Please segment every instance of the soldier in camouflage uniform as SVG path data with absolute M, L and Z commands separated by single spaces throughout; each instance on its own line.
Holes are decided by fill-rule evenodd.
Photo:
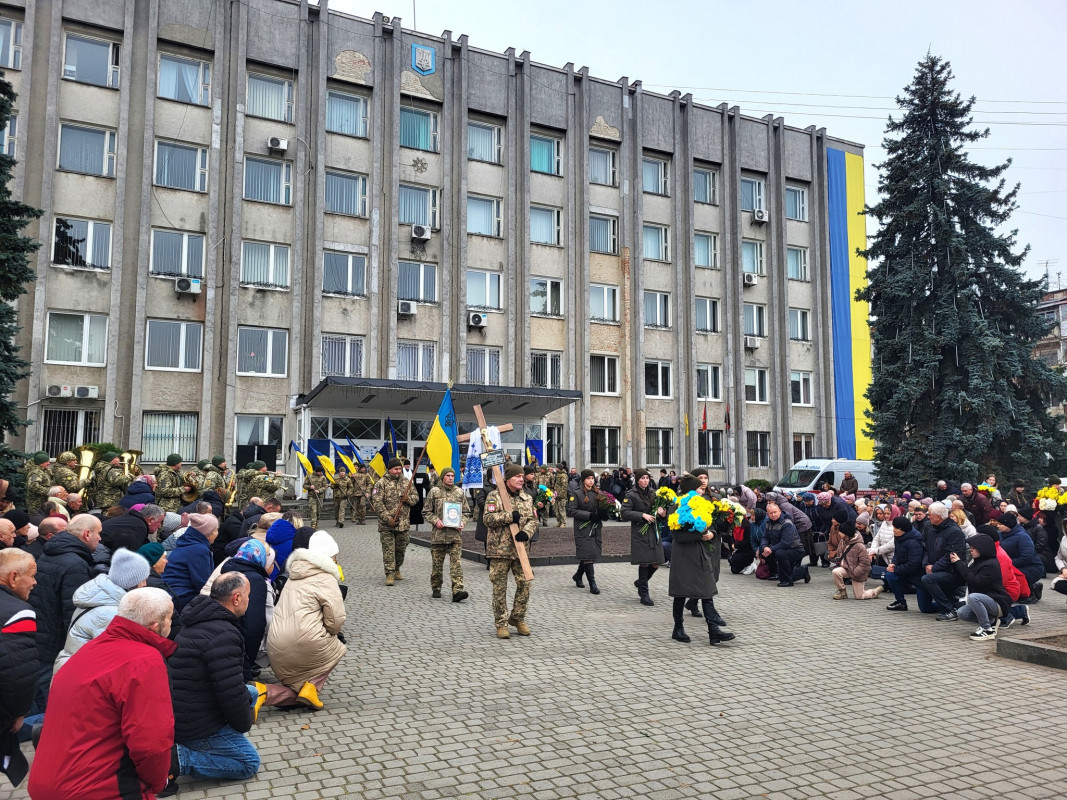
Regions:
M 353 494 L 352 498 L 353 508 L 353 518 L 362 526 L 365 522 L 368 498 L 374 486 L 366 467 L 361 465 L 357 468 L 358 472 L 353 478 Z
M 308 494 L 308 500 L 310 508 L 311 528 L 319 529 L 319 516 L 326 492 L 329 487 L 329 481 L 320 468 L 316 468 L 311 476 L 306 477 L 302 487 Z
M 432 565 L 430 580 L 433 598 L 440 598 L 443 579 L 443 567 L 445 556 L 449 556 L 452 602 L 460 602 L 469 596 L 463 586 L 462 557 L 462 531 L 471 514 L 464 491 L 455 484 L 455 472 L 450 466 L 440 472 L 439 483 L 429 493 L 424 503 L 424 515 L 431 528 L 430 546 Z M 444 503 L 458 504 L 460 511 L 460 519 L 449 524 L 444 518 Z
M 155 494 L 157 501 L 157 505 L 165 511 L 177 513 L 182 505 L 181 495 L 186 490 L 181 472 L 182 460 L 181 455 L 174 453 L 168 456 L 165 464 L 158 467 L 155 474 L 156 480 Z
M 133 475 L 126 475 L 120 455 L 112 451 L 103 455 L 99 462 L 100 468 L 97 472 L 94 487 L 96 505 L 102 509 L 106 509 L 117 504 L 133 479 Z
M 26 471 L 27 511 L 32 514 L 41 511 L 48 496 L 48 492 L 52 485 L 48 454 L 43 451 L 39 451 L 27 462 Z
M 79 466 L 79 460 L 77 455 L 69 450 L 61 453 L 51 471 L 51 477 L 52 485 L 61 485 L 71 494 L 78 493 L 87 483 L 79 480 L 77 470 Z
M 418 503 L 418 494 L 412 483 L 402 479 L 403 461 L 395 457 L 389 461 L 387 472 L 375 485 L 372 492 L 372 506 L 377 516 L 387 586 L 394 586 L 394 580 L 402 580 L 400 568 L 403 564 L 406 550 L 409 540 L 410 508 Z M 392 520 L 397 517 L 395 525 Z
M 352 494 L 354 490 L 354 484 L 353 479 L 344 467 L 337 469 L 335 476 L 333 490 L 333 499 L 336 523 L 339 528 L 344 527 L 346 505 L 348 506 L 352 518 L 355 519 L 355 513 L 352 507 Z
M 220 455 L 215 455 L 204 469 L 204 482 L 202 488 L 204 492 L 210 491 L 214 491 L 225 503 L 228 498 L 226 490 L 228 485 L 228 479 L 226 475 L 226 460 L 224 456 Z
M 247 482 L 248 497 L 258 497 L 264 501 L 273 497 L 282 486 L 282 480 L 275 474 L 268 473 L 265 462 L 258 460 L 252 463 L 254 469 Z
M 248 505 L 251 495 L 248 490 L 248 481 L 255 475 L 257 471 L 253 466 L 256 462 L 253 461 L 246 464 L 245 468 L 237 472 L 235 480 L 235 489 L 237 493 L 235 507 L 239 509 L 243 509 Z
M 514 522 L 520 528 L 514 539 L 520 542 L 528 542 L 536 530 L 537 522 L 533 503 L 529 495 L 522 491 L 524 479 L 522 468 L 515 464 L 508 464 L 505 470 L 505 484 L 512 511 L 505 511 L 498 488 L 489 492 L 485 499 L 483 522 L 487 529 L 486 554 L 489 561 L 489 576 L 492 586 L 492 602 L 497 638 L 504 639 L 510 638 L 508 626 L 515 627 L 519 635 L 528 636 L 531 631 L 524 621 L 531 587 L 524 577 L 509 525 Z M 513 605 L 509 615 L 507 607 L 507 586 L 509 573 L 514 575 L 516 587 Z
M 566 505 L 569 489 L 569 483 L 566 469 L 565 469 L 562 464 L 557 467 L 552 483 L 550 487 L 554 493 L 553 504 L 557 523 L 556 527 L 561 528 L 565 526 L 566 522 Z

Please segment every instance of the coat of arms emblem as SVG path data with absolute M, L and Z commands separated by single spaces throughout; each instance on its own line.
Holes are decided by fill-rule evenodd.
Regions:
M 411 46 L 412 54 L 412 68 L 421 75 L 429 75 L 435 72 L 435 50 L 431 47 L 422 46 L 414 44 Z

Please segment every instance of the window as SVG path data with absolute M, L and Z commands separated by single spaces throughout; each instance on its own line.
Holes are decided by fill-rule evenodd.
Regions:
M 337 91 L 328 91 L 326 106 L 326 131 L 349 136 L 367 138 L 368 114 L 368 103 L 365 97 Z
M 619 452 L 620 429 L 616 427 L 590 427 L 590 461 L 594 464 L 618 464 L 620 459 Z
M 707 268 L 718 268 L 718 238 L 716 234 L 701 234 L 699 233 L 694 235 L 694 258 L 695 266 Z
M 591 321 L 606 322 L 619 322 L 618 295 L 618 286 L 591 284 L 589 288 L 589 313 Z
M 294 102 L 292 81 L 261 74 L 249 73 L 247 91 L 246 114 L 289 123 L 293 123 L 293 114 Z
M 591 252 L 611 254 L 618 254 L 618 219 L 614 217 L 609 217 L 590 215 L 589 220 L 589 245 Z
M 142 462 L 164 462 L 170 453 L 179 453 L 185 462 L 192 462 L 196 460 L 197 446 L 197 424 L 198 418 L 196 414 L 184 414 L 147 412 L 143 415 L 142 438 Z
M 745 178 L 741 178 L 740 182 L 741 196 L 741 211 L 748 211 L 763 210 L 764 206 L 763 202 L 764 182 L 758 179 Z
M 497 164 L 501 163 L 502 149 L 502 128 L 496 125 L 474 122 L 468 122 L 467 132 L 468 136 L 468 159 Z
M 561 244 L 561 210 L 547 207 L 531 206 L 530 213 L 530 242 L 557 246 Z
M 671 362 L 665 361 L 645 361 L 644 367 L 645 373 L 645 397 L 667 398 L 671 397 Z
M 46 409 L 43 414 L 42 433 L 42 449 L 54 457 L 65 451 L 72 450 L 82 445 L 100 440 L 100 427 L 101 411 L 88 409 L 79 410 L 71 409 Z M 0 25 L 0 31 L 4 30 Z
M 807 221 L 807 190 L 803 188 L 787 186 L 785 190 L 785 212 L 786 218 L 799 221 Z
M 809 281 L 809 276 L 807 254 L 808 252 L 806 248 L 787 247 L 787 275 L 788 279 L 803 281 Z
M 646 428 L 646 449 L 645 458 L 647 466 L 662 466 L 672 464 L 672 430 L 665 428 Z
M 799 461 L 813 458 L 815 450 L 814 445 L 814 434 L 793 434 L 793 459 L 794 463 Z
M 13 158 L 17 156 L 17 135 L 18 115 L 15 113 L 11 113 L 3 130 L 0 140 L 0 152 Z M 0 26 L 0 31 L 2 31 L 2 26 Z
M 791 403 L 794 405 L 802 405 L 809 406 L 813 404 L 812 395 L 812 373 L 803 371 L 791 371 L 790 375 L 791 395 Z
M 669 194 L 669 163 L 663 160 L 645 157 L 642 161 L 642 188 L 644 192 L 664 196 Z
M 797 341 L 810 341 L 810 328 L 809 324 L 810 312 L 803 309 L 789 308 L 788 313 L 789 339 Z
M 719 304 L 718 300 L 713 298 L 697 297 L 695 311 L 695 327 L 698 332 L 716 333 L 719 332 Z
M 746 433 L 747 449 L 747 467 L 752 468 L 770 468 L 770 453 L 769 432 L 750 431 Z
M 478 309 L 497 310 L 501 309 L 500 293 L 501 279 L 501 273 L 467 270 L 467 308 Z
M 321 350 L 321 370 L 323 376 L 363 377 L 363 368 L 364 338 L 360 336 L 351 336 L 339 334 L 324 334 L 322 335 Z
M 668 229 L 666 226 L 644 224 L 643 229 L 643 258 L 650 260 L 665 261 L 670 261 Z
M 281 443 L 282 445 L 283 418 L 279 416 L 235 415 L 235 433 L 237 446 L 264 445 L 275 445 L 277 449 L 277 462 L 282 462 Z
M 324 251 L 323 288 L 324 294 L 358 297 L 363 297 L 367 295 L 366 284 L 366 257 L 362 255 L 330 251 Z
M 155 183 L 158 186 L 192 191 L 205 192 L 207 188 L 208 156 L 208 149 L 156 140 Z
M 561 175 L 561 166 L 562 144 L 560 139 L 537 135 L 530 135 L 530 145 L 531 171 L 553 175 Z
M 539 278 L 531 278 L 530 283 L 530 314 L 542 316 L 562 316 L 563 312 L 562 291 L 562 282 L 558 280 Z
M 197 372 L 201 371 L 201 348 L 203 323 L 148 319 L 147 324 L 145 350 L 145 368 L 151 370 L 163 370 Z
M 704 466 L 721 468 L 724 464 L 723 457 L 724 450 L 723 443 L 723 431 L 719 430 L 698 431 L 698 463 Z
M 249 157 L 245 158 L 244 199 L 248 200 L 285 205 L 291 205 L 292 163 L 287 161 L 280 161 Z
M 285 377 L 287 373 L 287 358 L 288 334 L 287 330 L 249 327 L 238 327 L 237 345 L 238 353 L 237 375 L 268 377 Z
M 435 343 L 398 340 L 397 345 L 397 379 L 410 380 L 433 381 L 435 373 Z
M 495 237 L 500 237 L 502 228 L 502 201 L 498 199 L 468 195 L 467 202 L 467 233 Z
M 717 401 L 721 399 L 721 365 L 697 364 L 697 400 L 712 400 Z
M 203 278 L 204 235 L 159 229 L 152 229 L 150 273 L 154 275 L 177 276 L 185 276 L 195 278 Z
M 612 149 L 589 147 L 589 183 L 611 186 L 617 185 L 616 151 Z
M 763 337 L 766 335 L 765 330 L 765 307 L 761 305 L 749 304 L 743 304 L 743 317 L 744 335 Z
M 481 347 L 467 347 L 466 379 L 468 383 L 498 386 L 500 385 L 500 360 L 501 352 L 499 348 Z
M 545 452 L 545 457 L 546 463 L 553 464 L 557 464 L 563 461 L 563 424 L 546 424 Z
M 436 302 L 436 280 L 437 268 L 434 264 L 400 261 L 398 265 L 398 299 L 430 303 Z
M 745 398 L 746 402 L 752 402 L 765 403 L 768 401 L 767 394 L 767 370 L 760 368 L 745 368 Z
M 61 312 L 50 312 L 48 317 L 46 353 L 46 363 L 90 366 L 106 366 L 106 356 L 108 317 L 101 315 Z
M 110 256 L 112 224 L 108 222 L 56 217 L 52 264 L 106 270 L 111 268 Z
M 331 213 L 363 217 L 367 217 L 367 177 L 360 175 L 326 170 L 325 178 L 325 212 Z
M 82 83 L 111 88 L 119 88 L 119 43 L 67 33 L 63 73 L 64 79 Z
M 22 23 L 10 20 L 0 19 L 0 68 L 17 70 L 21 69 L 22 33 Z M 88 441 L 95 441 L 93 438 Z
M 763 252 L 763 243 L 759 241 L 747 240 L 743 240 L 741 249 L 742 255 L 742 264 L 744 273 L 759 275 L 765 275 Z
M 612 356 L 590 355 L 590 393 L 595 394 L 618 394 L 618 358 Z
M 434 229 L 438 228 L 438 190 L 422 187 L 400 184 L 399 189 L 399 223 L 404 224 L 426 225 Z
M 211 84 L 211 67 L 209 63 L 198 60 L 185 58 L 162 52 L 159 58 L 158 91 L 159 97 L 185 103 L 210 106 Z
M 670 315 L 670 294 L 651 291 L 644 291 L 644 326 L 652 328 L 669 328 L 671 324 Z
M 60 129 L 60 137 L 58 169 L 95 176 L 115 177 L 116 134 L 114 131 L 69 124 L 61 124 Z
M 693 170 L 693 186 L 694 202 L 704 204 L 713 204 L 717 203 L 717 172 L 710 170 L 697 168 Z
M 537 388 L 562 389 L 562 353 L 547 351 L 531 351 L 531 386 Z
M 289 249 L 287 245 L 248 241 L 243 241 L 242 246 L 241 284 L 273 288 L 288 288 L 290 284 L 289 271 Z
M 406 107 L 401 107 L 400 112 L 400 146 L 432 152 L 439 152 L 438 113 Z

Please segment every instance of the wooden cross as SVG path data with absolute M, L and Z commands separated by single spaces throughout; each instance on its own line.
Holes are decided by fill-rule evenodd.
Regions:
M 530 565 L 525 543 L 514 539 L 519 530 L 519 526 L 511 521 L 509 528 L 525 580 L 529 582 L 534 579 L 534 574 Z M 512 508 L 509 495 L 506 489 L 503 471 L 499 465 L 493 465 L 492 474 L 504 511 L 510 515 Z M 488 427 L 480 405 L 475 405 L 473 409 L 481 437 L 483 448 L 483 453 L 493 449 L 489 436 Z M 506 423 L 497 427 L 499 432 L 506 432 L 514 430 L 511 424 Z M 464 434 L 457 437 L 458 442 L 468 442 L 473 434 Z

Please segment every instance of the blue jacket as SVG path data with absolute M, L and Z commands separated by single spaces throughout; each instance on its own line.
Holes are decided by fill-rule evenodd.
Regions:
M 854 508 L 850 506 L 838 496 L 834 495 L 831 499 L 830 506 L 825 508 L 816 502 L 809 514 L 812 520 L 813 528 L 816 532 L 829 534 L 833 515 L 838 512 L 846 512 L 849 521 L 854 521 L 857 515 Z
M 766 526 L 763 534 L 761 546 L 770 548 L 775 555 L 782 550 L 793 550 L 803 553 L 804 549 L 796 528 L 792 522 L 783 514 L 777 521 L 773 521 L 768 517 L 766 521 Z
M 1045 567 L 1035 548 L 1033 540 L 1022 526 L 1018 525 L 1011 530 L 1001 535 L 1000 543 L 1002 548 L 1009 556 L 1014 566 L 1026 576 L 1028 582 L 1031 587 L 1045 576 Z
M 917 579 L 924 573 L 924 562 L 925 548 L 922 535 L 914 527 L 908 531 L 895 538 L 895 548 L 892 562 L 895 576 L 904 579 Z
M 268 530 L 266 534 L 267 543 L 272 546 L 275 552 L 275 564 L 278 572 L 284 571 L 286 562 L 293 549 L 293 541 L 296 531 L 292 523 L 284 519 L 279 519 L 274 522 Z
M 177 541 L 175 549 L 169 553 L 167 565 L 163 573 L 163 579 L 172 589 L 178 600 L 178 610 L 182 609 L 192 598 L 198 595 L 213 571 L 214 567 L 210 545 L 207 538 L 197 529 L 189 527 Z
M 134 505 L 140 504 L 157 503 L 153 490 L 147 483 L 141 482 L 133 482 L 128 487 L 125 495 L 119 500 L 118 504 L 128 510 Z

